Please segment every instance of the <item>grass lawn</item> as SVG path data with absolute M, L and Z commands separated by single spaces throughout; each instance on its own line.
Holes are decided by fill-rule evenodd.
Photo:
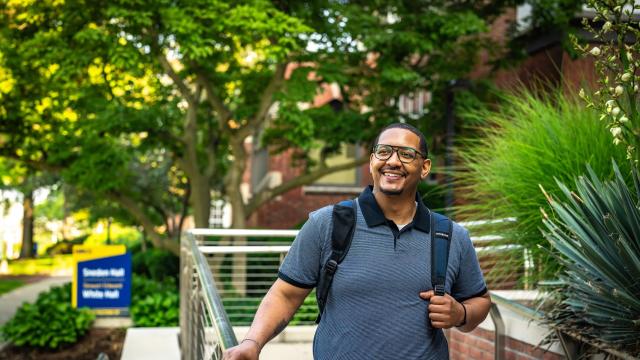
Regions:
M 9 269 L 8 273 L 12 275 L 34 275 L 38 274 L 55 275 L 55 274 L 65 270 L 70 271 L 73 266 L 73 262 L 72 255 L 58 255 L 51 257 L 42 257 L 34 259 L 24 259 L 10 260 L 8 265 Z
M 2 295 L 10 291 L 23 285 L 24 285 L 24 282 L 20 280 L 10 279 L 0 279 L 0 295 Z

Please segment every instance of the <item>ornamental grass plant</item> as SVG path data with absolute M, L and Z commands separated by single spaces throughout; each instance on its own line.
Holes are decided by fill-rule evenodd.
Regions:
M 470 220 L 515 218 L 516 222 L 505 222 L 498 228 L 484 229 L 488 233 L 500 233 L 510 243 L 520 245 L 528 251 L 526 281 L 530 283 L 554 277 L 560 266 L 557 260 L 551 256 L 549 243 L 544 239 L 540 231 L 542 225 L 540 209 L 548 205 L 540 187 L 547 189 L 552 197 L 560 194 L 554 179 L 568 183 L 578 174 L 583 173 L 587 163 L 599 178 L 608 179 L 614 175 L 610 164 L 613 159 L 627 166 L 624 149 L 615 146 L 604 122 L 598 120 L 598 114 L 575 101 L 560 94 L 540 95 L 525 91 L 503 95 L 497 110 L 486 109 L 466 114 L 466 120 L 474 125 L 473 131 L 477 136 L 464 142 L 460 155 L 462 164 L 455 174 L 460 196 L 464 198 L 464 204 L 457 209 L 458 219 Z M 523 259 L 515 259 L 511 262 L 498 262 L 490 274 L 509 273 L 522 269 Z M 474 235 L 483 235 L 481 231 L 474 231 Z M 625 166 L 622 173 L 628 173 Z
M 558 302 L 546 314 L 546 322 L 553 327 L 574 336 L 580 337 L 603 348 L 614 348 L 635 356 L 640 355 L 640 181 L 637 169 L 633 169 L 633 185 L 629 186 L 614 162 L 615 179 L 603 182 L 590 168 L 588 176 L 581 176 L 575 179 L 575 192 L 562 182 L 558 181 L 558 187 L 562 192 L 561 196 L 548 198 L 553 211 L 544 220 L 545 229 L 544 234 L 557 253 L 556 259 L 565 267 L 560 276 L 562 285 L 555 293 Z

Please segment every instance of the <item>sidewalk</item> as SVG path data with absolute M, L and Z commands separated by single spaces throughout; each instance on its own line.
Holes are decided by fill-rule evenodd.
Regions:
M 19 307 L 25 302 L 35 302 L 39 293 L 43 292 L 54 286 L 58 286 L 71 281 L 71 276 L 56 276 L 54 277 L 50 277 L 35 283 L 24 285 L 10 292 L 0 296 L 0 326 L 4 324 L 11 319 Z

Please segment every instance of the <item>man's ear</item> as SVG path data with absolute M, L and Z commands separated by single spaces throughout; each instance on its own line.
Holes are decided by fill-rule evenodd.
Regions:
M 374 158 L 374 154 L 370 154 L 369 171 L 369 172 L 372 176 L 373 172 L 372 165 Z
M 431 168 L 431 160 L 429 159 L 425 159 L 423 162 L 422 166 L 421 175 L 421 179 L 424 180 L 429 175 Z

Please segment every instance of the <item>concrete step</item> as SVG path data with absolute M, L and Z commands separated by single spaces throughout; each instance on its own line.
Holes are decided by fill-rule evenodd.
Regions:
M 180 352 L 178 340 L 179 327 L 163 327 L 161 328 L 129 328 L 126 335 L 122 353 L 121 360 L 180 360 Z
M 180 356 L 179 341 L 178 343 L 179 327 L 166 327 L 164 328 L 129 328 L 126 335 L 121 360 L 179 360 Z M 288 328 L 264 347 L 260 356 L 260 360 L 312 360 L 312 342 L 315 326 L 297 326 Z M 247 327 L 235 327 L 234 331 L 240 341 L 248 329 Z

